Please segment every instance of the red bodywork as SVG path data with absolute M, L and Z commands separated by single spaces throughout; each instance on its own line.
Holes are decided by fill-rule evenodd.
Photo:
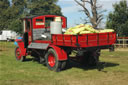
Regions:
M 20 50 L 21 56 L 27 56 L 26 49 L 25 47 L 24 49 L 24 43 L 22 39 L 16 39 L 15 41 L 17 42 Z
M 64 51 L 65 50 L 59 47 L 54 45 L 53 45 L 48 46 L 52 48 L 56 51 L 58 58 L 58 60 L 61 60 L 59 61 L 63 60 L 67 60 L 67 53 Z
M 50 15 L 42 15 L 44 16 L 39 16 L 35 17 L 31 20 L 33 20 L 33 29 L 36 29 L 41 28 L 41 29 L 46 27 L 45 24 L 45 18 L 52 18 L 57 17 L 61 17 L 62 21 L 62 28 L 66 28 L 67 26 L 66 22 L 67 24 L 66 18 L 62 16 Z M 37 22 L 36 19 L 42 19 L 44 21 L 39 21 Z M 36 25 L 36 23 L 41 23 L 43 24 L 41 25 Z
M 78 48 L 76 47 L 81 48 L 94 47 L 105 46 L 109 46 L 114 44 L 116 40 L 116 33 L 112 32 L 106 33 L 94 33 L 90 34 L 76 35 L 70 35 L 58 34 L 54 34 L 52 35 L 52 39 L 50 40 L 33 40 L 33 34 L 32 34 L 34 29 L 47 29 L 51 27 L 46 27 L 45 24 L 45 18 L 52 17 L 61 17 L 62 21 L 62 28 L 67 28 L 67 24 L 66 17 L 53 15 L 45 15 L 41 16 L 25 18 L 22 20 L 27 21 L 31 24 L 30 25 L 28 29 L 26 23 L 25 24 L 24 32 L 28 32 L 28 38 L 29 46 L 32 42 L 35 43 L 47 43 L 49 44 L 47 51 L 49 48 L 53 48 L 56 52 L 58 57 L 58 60 L 67 60 L 67 54 L 65 50 L 61 48 L 62 46 L 65 47 Z M 26 56 L 27 55 L 26 48 L 24 48 L 24 42 L 21 40 L 17 40 L 18 44 L 18 45 L 20 48 L 22 55 L 22 56 Z
M 89 47 L 93 47 L 100 46 L 111 45 L 115 43 L 116 39 L 116 33 L 112 32 L 108 32 L 110 33 L 96 33 L 90 34 L 76 35 L 61 35 L 63 34 L 57 35 L 52 35 L 52 43 L 51 44 L 60 46 L 64 46 L 77 47 L 84 47 L 82 48 Z

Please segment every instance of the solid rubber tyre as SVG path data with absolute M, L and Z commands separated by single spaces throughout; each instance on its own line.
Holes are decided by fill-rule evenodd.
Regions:
M 16 47 L 15 50 L 15 56 L 17 61 L 21 61 L 21 62 L 25 61 L 26 57 L 27 56 L 23 56 L 22 57 L 21 52 L 19 47 Z

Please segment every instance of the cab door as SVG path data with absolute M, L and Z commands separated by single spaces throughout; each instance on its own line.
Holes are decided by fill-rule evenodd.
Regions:
M 31 19 L 26 19 L 26 27 L 25 32 L 28 33 L 28 46 L 32 41 L 32 26 L 31 21 L 32 23 Z

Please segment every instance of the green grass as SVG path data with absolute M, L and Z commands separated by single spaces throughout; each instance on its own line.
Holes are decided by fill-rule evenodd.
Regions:
M 77 65 L 73 65 L 73 67 L 72 68 L 56 73 L 58 72 L 49 71 L 46 67 L 42 65 L 37 62 L 33 61 L 21 62 L 16 61 L 14 54 L 14 47 L 13 43 L 10 43 L 6 44 L 6 49 L 1 51 L 0 52 L 0 85 L 128 85 L 127 80 L 128 82 L 128 50 L 123 50 L 125 51 L 119 50 L 115 52 L 102 51 L 101 54 L 100 60 L 107 63 L 106 64 L 105 67 L 103 71 L 99 71 L 95 68 L 91 69 L 82 67 L 83 66 Z

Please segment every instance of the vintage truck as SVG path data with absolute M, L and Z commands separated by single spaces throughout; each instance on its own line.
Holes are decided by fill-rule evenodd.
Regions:
M 25 60 L 27 55 L 30 55 L 40 59 L 40 63 L 46 64 L 47 68 L 53 71 L 60 71 L 66 67 L 67 62 L 70 58 L 69 56 L 73 50 L 76 50 L 78 55 L 76 56 L 78 60 L 89 65 L 96 65 L 99 60 L 100 52 L 101 49 L 108 49 L 113 50 L 113 45 L 116 41 L 116 33 L 114 32 L 98 33 L 94 33 L 78 35 L 69 35 L 63 34 L 62 29 L 66 29 L 67 27 L 67 21 L 66 17 L 62 16 L 52 15 L 43 15 L 39 16 L 31 16 L 23 18 L 22 17 L 23 25 L 24 25 L 23 28 L 24 30 L 23 39 L 16 39 L 16 41 L 18 44 L 18 45 L 15 50 L 16 59 L 19 61 L 23 61 Z

